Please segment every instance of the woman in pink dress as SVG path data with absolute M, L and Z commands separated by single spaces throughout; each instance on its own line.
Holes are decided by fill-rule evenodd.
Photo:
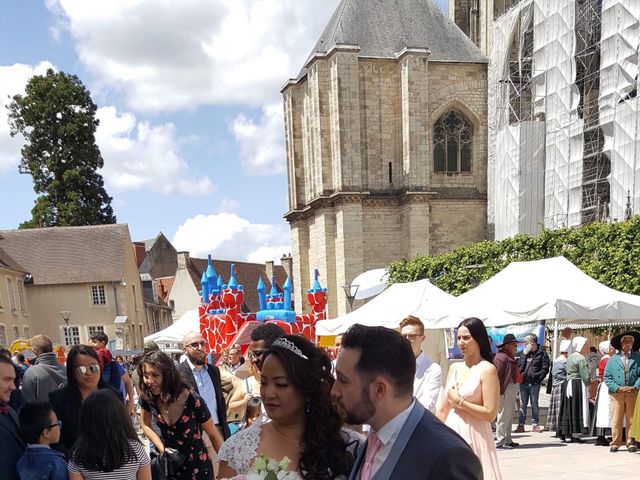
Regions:
M 485 480 L 501 480 L 491 423 L 496 417 L 499 404 L 499 382 L 496 369 L 492 362 L 489 340 L 486 329 L 482 321 L 476 318 L 469 318 L 460 323 L 457 334 L 458 345 L 465 361 L 452 364 L 449 370 L 446 387 L 446 395 L 442 395 L 437 405 L 437 417 L 464 438 L 481 461 Z

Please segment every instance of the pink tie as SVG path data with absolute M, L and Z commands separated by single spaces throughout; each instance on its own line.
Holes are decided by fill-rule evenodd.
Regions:
M 373 462 L 377 453 L 381 446 L 381 442 L 379 438 L 375 432 L 371 432 L 368 437 L 367 446 L 365 457 L 360 479 L 363 480 L 370 480 L 372 476 L 372 472 Z

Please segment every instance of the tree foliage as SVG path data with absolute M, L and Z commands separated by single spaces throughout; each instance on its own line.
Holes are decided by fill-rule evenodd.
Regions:
M 560 256 L 564 256 L 584 272 L 596 280 L 614 289 L 633 294 L 640 294 L 640 215 L 627 221 L 610 223 L 594 223 L 582 227 L 553 230 L 545 230 L 537 236 L 521 235 L 500 241 L 487 241 L 459 248 L 451 252 L 433 257 L 424 256 L 395 262 L 390 265 L 390 282 L 407 282 L 427 278 L 440 288 L 454 295 L 462 294 L 471 288 L 474 283 L 486 281 L 513 261 L 528 261 Z
M 9 125 L 13 136 L 19 133 L 25 137 L 25 143 L 22 149 L 20 171 L 31 175 L 34 182 L 34 189 L 38 196 L 32 211 L 32 218 L 21 224 L 19 228 L 108 224 L 117 222 L 111 206 L 112 198 L 106 193 L 102 176 L 97 171 L 103 167 L 103 159 L 95 140 L 95 132 L 99 122 L 95 117 L 97 107 L 93 102 L 89 92 L 77 76 L 49 69 L 45 75 L 32 77 L 27 84 L 25 95 L 16 95 L 8 108 Z

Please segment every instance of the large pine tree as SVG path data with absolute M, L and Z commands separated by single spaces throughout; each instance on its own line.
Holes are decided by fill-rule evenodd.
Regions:
M 16 95 L 8 107 L 11 135 L 22 134 L 26 141 L 21 151 L 22 156 L 20 171 L 31 175 L 34 182 L 34 189 L 38 196 L 32 211 L 32 218 L 22 223 L 19 228 L 108 224 L 117 222 L 111 206 L 112 198 L 106 193 L 102 176 L 97 171 L 103 167 L 103 159 L 95 140 L 95 132 L 99 122 L 95 117 L 97 106 L 93 103 L 90 94 L 78 77 L 49 69 L 44 76 L 33 76 L 27 84 L 25 95 Z

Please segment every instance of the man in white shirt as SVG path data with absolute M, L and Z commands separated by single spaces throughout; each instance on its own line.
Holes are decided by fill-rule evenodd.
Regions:
M 416 372 L 414 380 L 413 396 L 426 408 L 434 414 L 438 397 L 442 388 L 442 371 L 440 365 L 428 358 L 425 353 L 421 351 L 421 346 L 425 339 L 424 328 L 424 324 L 416 317 L 411 315 L 400 321 L 400 334 L 409 341 L 416 360 Z
M 365 446 L 358 455 L 348 480 L 393 480 L 409 479 L 416 480 L 436 480 L 454 478 L 458 480 L 479 480 L 483 477 L 481 464 L 466 442 L 457 434 L 441 422 L 413 398 L 413 382 L 415 374 L 415 356 L 408 341 L 393 330 L 382 327 L 368 327 L 356 324 L 343 335 L 341 352 L 337 364 L 337 379 L 332 389 L 338 410 L 344 413 L 348 424 L 371 424 L 371 432 Z

